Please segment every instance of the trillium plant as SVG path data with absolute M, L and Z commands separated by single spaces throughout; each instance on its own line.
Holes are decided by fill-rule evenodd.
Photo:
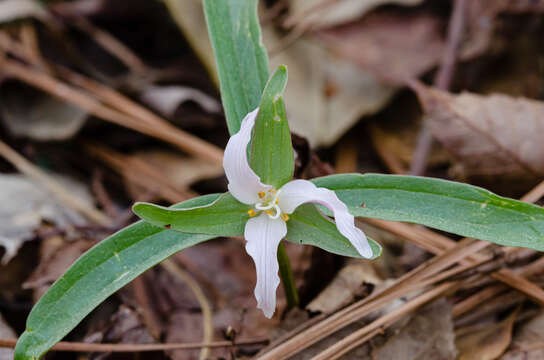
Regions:
M 526 247 L 540 251 L 544 250 L 544 211 L 541 207 L 496 195 L 484 189 L 466 184 L 430 178 L 375 174 L 340 174 L 308 180 L 294 179 L 294 156 L 283 97 L 287 82 L 287 68 L 281 65 L 270 77 L 268 57 L 262 42 L 257 13 L 257 0 L 203 0 L 204 12 L 215 57 L 216 69 L 211 69 L 212 74 L 217 73 L 230 137 L 224 153 L 223 165 L 228 182 L 228 191 L 222 194 L 209 194 L 191 199 L 168 208 L 146 203 L 136 203 L 132 209 L 142 219 L 105 239 L 80 257 L 50 288 L 33 308 L 27 320 L 26 329 L 19 339 L 15 351 L 15 360 L 38 359 L 73 329 L 90 312 L 113 293 L 147 270 L 175 253 L 194 245 L 218 237 L 244 236 L 246 250 L 253 260 L 257 275 L 255 294 L 257 305 L 268 318 L 274 314 L 277 288 L 281 280 L 289 306 L 297 306 L 298 298 L 282 239 L 298 244 L 312 245 L 336 254 L 364 259 L 374 259 L 382 253 L 381 247 L 356 227 L 354 216 L 416 223 L 463 236 L 494 242 L 501 245 Z

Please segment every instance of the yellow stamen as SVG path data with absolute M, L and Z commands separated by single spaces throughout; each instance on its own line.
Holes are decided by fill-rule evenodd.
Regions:
M 270 189 L 269 192 L 273 194 L 276 194 L 277 190 L 275 189 Z
M 275 215 L 271 212 L 273 211 L 267 210 L 264 211 L 264 212 L 269 215 L 271 216 Z
M 275 201 L 276 206 L 279 202 L 279 198 L 276 198 Z
M 252 209 L 248 211 L 249 216 L 252 217 L 256 216 L 257 214 L 254 209 Z
M 266 193 L 262 191 L 258 193 L 259 198 L 262 199 L 264 198 L 266 194 L 264 194 Z
M 289 216 L 287 214 L 283 213 L 282 212 L 280 216 L 283 221 L 286 222 L 289 220 Z

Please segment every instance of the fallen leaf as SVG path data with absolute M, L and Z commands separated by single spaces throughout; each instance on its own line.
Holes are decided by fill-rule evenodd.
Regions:
M 46 18 L 48 14 L 45 8 L 38 1 L 32 0 L 2 0 L 0 3 L 0 23 L 3 23 L 20 19 L 25 18 L 33 17 L 38 18 Z
M 404 359 L 431 360 L 452 360 L 456 358 L 457 352 L 454 342 L 455 338 L 451 313 L 452 306 L 446 299 L 442 298 L 428 305 L 421 309 L 410 319 L 408 323 L 386 341 L 384 345 L 373 351 L 372 360 L 387 360 L 400 358 Z
M 0 339 L 12 339 L 17 338 L 16 334 L 10 326 L 6 323 L 1 314 L 0 315 Z M 14 353 L 12 349 L 2 348 L 0 348 L 0 360 L 12 360 L 14 355 Z
M 490 326 L 486 324 L 477 328 L 466 328 L 458 330 L 458 334 L 456 340 L 456 344 L 460 353 L 459 360 L 490 360 L 497 359 L 509 347 L 512 337 L 512 330 L 518 311 L 516 310 L 507 318 L 500 322 Z
M 3 265 L 11 260 L 25 241 L 31 240 L 34 236 L 34 231 L 40 227 L 42 221 L 47 221 L 55 224 L 60 227 L 66 227 L 70 225 L 86 225 L 86 220 L 76 212 L 57 203 L 50 193 L 44 190 L 38 185 L 23 175 L 0 175 L 0 246 L 4 247 L 5 251 L 2 261 Z M 92 197 L 85 187 L 67 178 L 55 177 L 71 192 L 92 204 Z
M 510 350 L 501 357 L 500 360 L 537 360 L 544 359 L 544 348 L 543 344 L 544 334 L 544 312 L 541 311 L 537 316 L 517 326 Z
M 329 314 L 352 302 L 356 296 L 361 296 L 366 285 L 374 286 L 379 284 L 383 281 L 378 275 L 370 262 L 364 261 L 352 261 L 342 268 L 329 285 L 313 300 L 305 307 L 312 312 L 319 312 Z
M 33 297 L 36 302 L 49 288 L 72 264 L 76 260 L 94 244 L 85 240 L 80 240 L 67 243 L 61 236 L 54 236 L 43 240 L 41 244 L 40 261 L 38 266 L 22 286 L 25 289 L 34 289 Z
M 316 29 L 337 25 L 352 21 L 361 17 L 370 11 L 382 5 L 390 5 L 413 6 L 421 4 L 424 0 L 368 0 L 364 1 L 356 0 L 340 0 L 336 1 L 324 0 L 291 0 L 289 4 L 289 12 L 290 16 L 286 22 L 287 26 L 294 25 L 309 27 Z
M 544 145 L 540 136 L 544 131 L 544 103 L 524 98 L 515 98 L 499 94 L 483 96 L 466 92 L 456 95 L 421 85 L 415 85 L 414 88 L 423 106 L 433 134 L 449 151 L 455 155 L 463 172 L 467 176 L 477 175 L 498 176 L 508 175 L 509 179 L 534 178 L 544 175 Z
M 434 67 L 440 60 L 444 47 L 444 40 L 441 34 L 441 22 L 439 18 L 430 14 L 418 12 L 409 14 L 390 12 L 386 13 L 373 13 L 356 22 L 318 32 L 319 37 L 335 52 L 356 64 L 364 70 L 372 72 L 384 80 L 401 86 L 407 78 L 416 78 Z
M 196 89 L 182 86 L 151 86 L 143 91 L 140 95 L 143 102 L 149 105 L 158 111 L 163 115 L 167 117 L 172 117 L 180 105 L 187 101 L 193 101 L 200 105 L 204 110 L 210 113 L 219 113 L 222 109 L 221 105 L 217 100 L 202 92 Z
M 64 140 L 68 139 L 75 135 L 84 124 L 88 114 L 80 108 L 52 97 L 45 93 L 13 82 L 6 82 L 0 88 L 0 112 L 3 121 L 9 131 L 14 135 L 20 137 L 27 137 L 38 141 Z

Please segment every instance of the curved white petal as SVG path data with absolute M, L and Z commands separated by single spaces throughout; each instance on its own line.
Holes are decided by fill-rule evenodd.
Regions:
M 223 161 L 223 166 L 229 183 L 228 188 L 232 195 L 239 201 L 246 204 L 256 204 L 259 200 L 258 193 L 273 188 L 269 185 L 262 184 L 258 175 L 256 175 L 249 165 L 247 155 L 247 147 L 252 135 L 252 130 L 259 110 L 258 108 L 246 115 L 241 124 L 239 132 L 230 137 L 225 149 Z
M 258 306 L 267 318 L 271 318 L 275 310 L 276 302 L 276 290 L 280 282 L 278 274 L 279 266 L 277 259 L 277 252 L 278 246 L 281 240 L 287 233 L 287 227 L 284 221 L 280 219 L 272 219 L 263 212 L 258 217 L 250 218 L 247 223 L 245 229 L 244 236 L 246 240 L 246 251 L 252 257 L 256 267 L 257 279 L 256 287 L 254 291 Z
M 334 192 L 325 188 L 319 188 L 309 181 L 305 180 L 294 180 L 282 186 L 279 198 L 279 205 L 282 211 L 289 214 L 293 212 L 299 206 L 304 203 L 311 202 L 315 202 L 323 205 L 331 210 L 334 215 L 337 228 L 342 235 L 346 237 L 363 257 L 370 258 L 373 256 L 373 252 L 363 231 L 355 226 L 353 217 L 344 203 L 340 201 Z

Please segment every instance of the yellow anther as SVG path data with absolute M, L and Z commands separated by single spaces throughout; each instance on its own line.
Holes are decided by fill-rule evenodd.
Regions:
M 271 216 L 275 215 L 271 212 L 273 211 L 267 210 L 264 211 L 264 212 L 269 215 Z
M 248 215 L 251 217 L 253 217 L 257 215 L 257 214 L 254 209 L 252 209 L 248 211 Z
M 279 198 L 276 198 L 275 201 L 276 206 L 279 202 Z
M 280 216 L 283 221 L 286 222 L 289 220 L 289 216 L 287 214 L 283 213 L 282 212 Z
M 264 198 L 266 194 L 264 194 L 266 193 L 262 191 L 258 193 L 259 198 L 262 199 Z
M 276 194 L 277 190 L 275 189 L 270 189 L 269 192 L 273 194 Z

